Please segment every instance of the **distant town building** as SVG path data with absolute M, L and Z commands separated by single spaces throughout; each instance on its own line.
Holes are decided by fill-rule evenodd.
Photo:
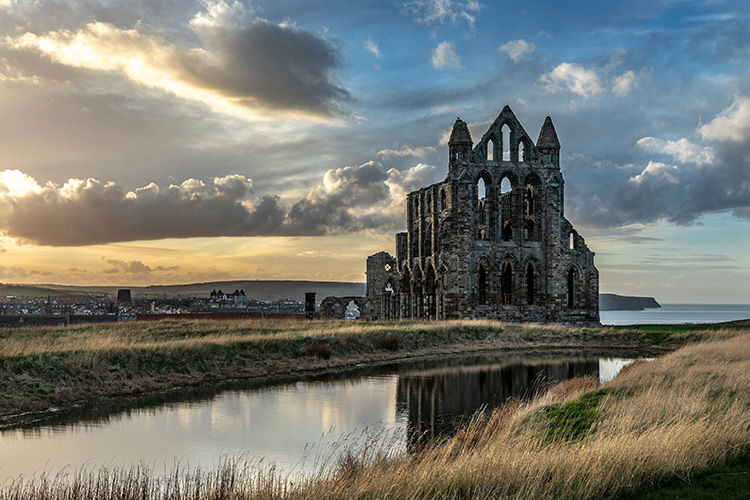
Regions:
M 117 305 L 132 305 L 131 289 L 118 289 L 117 294 Z

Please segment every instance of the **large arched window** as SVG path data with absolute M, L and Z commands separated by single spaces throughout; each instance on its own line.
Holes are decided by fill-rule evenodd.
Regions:
M 495 160 L 496 148 L 495 140 L 491 138 L 487 141 L 486 146 L 487 153 L 486 158 L 489 162 Z
M 428 224 L 425 229 L 424 236 L 423 244 L 423 248 L 421 256 L 426 257 L 432 255 L 432 225 Z
M 488 286 L 487 282 L 488 280 L 487 273 L 485 269 L 484 265 L 480 265 L 479 269 L 478 282 L 478 299 L 479 305 L 487 305 L 487 290 Z
M 484 179 L 483 178 L 479 178 L 477 182 L 477 199 L 481 200 L 485 198 L 486 196 L 486 184 Z
M 578 275 L 577 271 L 575 267 L 571 267 L 568 272 L 567 281 L 567 302 L 568 308 L 572 309 L 577 306 L 577 302 L 576 298 L 577 288 Z
M 412 305 L 411 282 L 411 278 L 409 268 L 406 267 L 401 279 L 400 294 L 401 301 L 400 306 L 399 317 L 408 318 L 412 317 Z
M 534 217 L 536 212 L 539 207 L 539 197 L 541 189 L 541 181 L 535 173 L 533 173 L 526 177 L 525 182 L 526 186 L 524 198 L 524 207 L 527 216 Z
M 500 229 L 501 239 L 504 241 L 512 241 L 512 220 L 513 204 L 512 200 L 513 188 L 513 184 L 509 175 L 504 175 L 500 183 Z
M 510 161 L 511 157 L 511 131 L 510 127 L 506 124 L 504 124 L 501 129 L 502 161 Z
M 488 214 L 489 210 L 488 209 L 489 191 L 491 183 L 491 179 L 485 171 L 477 181 L 476 192 L 477 196 L 476 209 L 475 207 L 476 217 L 476 239 L 480 240 L 489 239 L 489 228 L 487 222 Z M 486 176 L 488 180 L 484 180 Z
M 524 226 L 525 240 L 530 241 L 536 241 L 535 224 L 533 219 L 527 219 Z
M 500 185 L 500 191 L 501 195 L 504 195 L 511 192 L 512 190 L 512 184 L 510 178 L 506 176 L 502 178 Z
M 432 265 L 429 265 L 425 276 L 425 295 L 424 299 L 425 303 L 425 314 L 428 319 L 436 319 L 436 300 L 437 296 L 436 291 L 436 274 Z
M 513 272 L 512 265 L 509 261 L 502 264 L 501 275 L 501 299 L 503 305 L 511 305 L 513 301 Z
M 520 163 L 525 161 L 525 144 L 523 140 L 520 140 L 518 144 L 518 151 L 517 162 Z
M 534 292 L 535 284 L 535 272 L 533 264 L 529 263 L 527 267 L 526 274 L 526 299 L 528 305 L 534 305 L 535 301 L 535 290 Z

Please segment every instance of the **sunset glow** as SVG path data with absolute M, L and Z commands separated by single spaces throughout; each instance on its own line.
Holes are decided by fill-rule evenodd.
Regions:
M 750 11 L 744 2 L 590 2 L 502 4 L 459 0 L 428 0 L 380 2 L 272 1 L 114 2 L 107 0 L 57 2 L 20 0 L 0 4 L 0 283 L 30 283 L 140 285 L 238 279 L 300 279 L 364 281 L 365 257 L 382 250 L 394 253 L 393 233 L 405 229 L 404 197 L 410 191 L 442 180 L 447 172 L 447 135 L 458 115 L 467 122 L 475 141 L 507 103 L 534 139 L 548 114 L 552 117 L 562 146 L 560 163 L 565 180 L 565 213 L 595 253 L 603 292 L 653 296 L 663 302 L 750 303 L 750 113 Z

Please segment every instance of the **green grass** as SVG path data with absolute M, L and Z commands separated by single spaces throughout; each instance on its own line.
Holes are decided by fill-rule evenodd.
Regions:
M 582 394 L 579 398 L 569 402 L 552 404 L 541 407 L 532 417 L 532 421 L 547 428 L 546 437 L 548 442 L 581 440 L 587 435 L 599 416 L 597 407 L 604 396 L 612 392 L 610 388 L 602 388 Z
M 739 331 L 747 328 L 747 325 L 735 324 L 728 323 L 719 325 L 693 324 L 685 324 L 663 325 L 656 324 L 652 325 L 646 324 L 642 325 L 614 326 L 609 327 L 613 332 L 638 341 L 646 345 L 662 345 L 676 340 L 680 343 L 692 342 L 699 341 L 707 337 L 705 334 L 707 330 L 719 328 L 732 331 Z
M 707 499 L 720 500 L 733 500 L 750 498 L 750 455 L 745 455 L 735 462 L 722 466 L 713 467 L 689 478 L 675 478 L 665 484 L 658 489 L 653 491 L 644 490 L 636 494 L 625 496 L 621 500 L 703 500 Z

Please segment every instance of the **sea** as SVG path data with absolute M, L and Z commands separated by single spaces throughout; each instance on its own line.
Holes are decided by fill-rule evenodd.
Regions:
M 603 325 L 668 324 L 707 323 L 719 323 L 723 322 L 750 319 L 750 304 L 661 304 L 662 308 L 647 309 L 640 311 L 628 311 L 624 310 L 608 311 L 600 311 L 600 320 Z

